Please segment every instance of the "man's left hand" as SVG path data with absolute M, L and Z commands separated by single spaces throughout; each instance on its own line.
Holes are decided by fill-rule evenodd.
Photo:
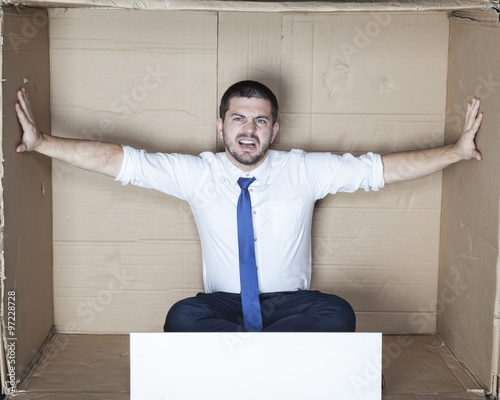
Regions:
M 455 145 L 455 149 L 463 159 L 470 159 L 474 158 L 478 160 L 482 160 L 482 155 L 477 149 L 475 143 L 475 138 L 481 124 L 483 117 L 483 113 L 479 112 L 480 100 L 474 97 L 468 104 L 465 122 L 463 130 Z

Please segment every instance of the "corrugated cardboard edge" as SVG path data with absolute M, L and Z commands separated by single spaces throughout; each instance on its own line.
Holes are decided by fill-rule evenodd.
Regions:
M 3 112 L 0 116 L 0 289 L 1 293 L 0 312 L 0 320 L 3 326 L 4 318 L 4 297 L 5 289 L 4 285 L 5 279 L 5 270 L 4 245 L 4 207 L 3 184 L 4 169 L 3 166 Z M 6 341 L 5 334 L 6 330 L 2 325 L 1 330 L 0 359 L 0 371 L 2 386 L 2 392 L 6 384 L 7 378 L 7 368 L 4 348 Z M 0 65 L 3 65 L 3 36 L 0 34 Z M 0 32 L 3 32 L 3 11 L 0 7 Z M 3 85 L 0 85 L 0 104 L 2 104 L 3 92 Z
M 450 12 L 450 17 L 464 19 L 476 22 L 491 23 L 500 23 L 500 16 L 498 8 L 494 8 L 484 9 L 460 10 L 455 10 Z
M 492 365 L 491 388 L 488 394 L 497 398 L 500 396 L 499 380 L 500 378 L 500 279 L 497 273 L 497 285 L 495 306 L 493 326 L 493 337 L 492 360 Z M 500 260 L 497 263 L 497 271 L 500 271 Z M 500 249 L 500 239 L 498 245 Z
M 18 378 L 25 386 L 29 381 L 29 380 L 37 366 L 43 363 L 46 363 L 50 356 L 54 352 L 54 348 L 57 347 L 57 337 L 55 327 L 53 327 L 39 351 L 35 355 L 33 359 L 26 369 L 23 375 Z M 18 393 L 23 391 L 18 389 L 17 392 Z
M 486 92 L 481 90 L 487 85 L 481 84 L 485 76 L 490 76 L 497 67 L 497 61 L 500 56 L 497 43 L 500 36 L 499 25 L 456 19 L 451 21 L 448 86 L 446 140 L 451 143 L 459 131 L 459 111 L 464 109 L 471 95 L 476 95 L 482 99 L 481 109 L 489 118 L 482 125 L 481 132 L 477 139 L 483 155 L 481 164 L 457 164 L 444 171 L 443 192 L 440 274 L 440 291 L 445 291 L 444 281 L 454 282 L 456 292 L 438 318 L 439 332 L 467 368 L 472 371 L 484 388 L 489 388 L 494 395 L 497 386 L 499 337 L 497 316 L 499 311 L 499 235 L 498 224 L 500 208 L 498 201 L 500 190 L 497 179 L 490 176 L 497 168 L 498 159 L 495 153 L 500 144 L 496 130 L 498 123 L 498 95 L 492 87 Z M 467 296 L 461 296 L 458 288 L 467 286 Z M 472 211 L 470 206 L 472 202 L 481 213 Z M 469 57 L 474 50 L 479 52 Z M 482 204 L 476 199 L 485 199 Z
M 409 11 L 442 10 L 486 9 L 498 6 L 498 0 L 456 0 L 428 1 L 424 0 L 388 1 L 362 1 L 340 2 L 333 1 L 274 2 L 230 1 L 188 0 L 68 0 L 57 1 L 35 0 L 24 2 L 13 0 L 2 0 L 3 4 L 50 7 L 107 7 L 133 9 L 158 10 L 170 10 L 227 11 L 272 12 L 342 12 Z
M 19 11 L 5 6 L 2 11 L 2 106 L 4 111 L 2 115 L 2 159 L 3 163 L 2 186 L 2 219 L 3 236 L 2 240 L 4 263 L 2 273 L 3 305 L 2 324 L 7 378 L 2 389 L 6 392 L 15 392 L 19 380 L 33 360 L 33 356 L 43 345 L 53 326 L 52 253 L 52 197 L 50 160 L 36 153 L 19 155 L 14 150 L 20 138 L 20 127 L 13 107 L 19 87 L 24 86 L 31 95 L 32 104 L 37 110 L 38 123 L 43 131 L 50 131 L 49 88 L 48 16 L 46 10 L 31 7 Z M 26 26 L 36 26 L 36 29 L 26 33 Z M 16 368 L 10 377 L 11 366 Z M 14 295 L 4 296 L 12 291 Z M 7 348 L 12 345 L 7 355 Z

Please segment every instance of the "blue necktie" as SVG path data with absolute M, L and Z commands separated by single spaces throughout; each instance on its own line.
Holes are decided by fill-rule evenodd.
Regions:
M 251 331 L 257 332 L 262 330 L 262 317 L 260 304 L 256 262 L 255 258 L 254 237 L 252 221 L 251 200 L 248 187 L 256 178 L 240 178 L 238 181 L 241 191 L 237 206 L 238 243 L 239 247 L 240 278 L 241 290 L 241 296 L 244 326 Z

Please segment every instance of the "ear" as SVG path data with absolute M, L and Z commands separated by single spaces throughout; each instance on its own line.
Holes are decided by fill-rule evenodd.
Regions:
M 277 135 L 279 128 L 279 123 L 277 122 L 275 122 L 273 127 L 271 140 L 270 143 L 272 144 L 274 141 Z
M 217 123 L 217 132 L 220 139 L 223 139 L 223 122 L 221 118 L 219 117 L 218 116 Z

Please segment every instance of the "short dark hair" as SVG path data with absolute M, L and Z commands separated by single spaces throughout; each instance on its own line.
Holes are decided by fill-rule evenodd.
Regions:
M 220 118 L 224 121 L 225 115 L 229 108 L 231 99 L 235 97 L 252 98 L 264 99 L 269 101 L 271 105 L 271 115 L 273 124 L 277 121 L 278 115 L 278 102 L 276 97 L 272 91 L 266 86 L 259 82 L 250 80 L 244 80 L 246 81 L 241 81 L 234 84 L 228 88 L 222 97 L 219 109 Z

